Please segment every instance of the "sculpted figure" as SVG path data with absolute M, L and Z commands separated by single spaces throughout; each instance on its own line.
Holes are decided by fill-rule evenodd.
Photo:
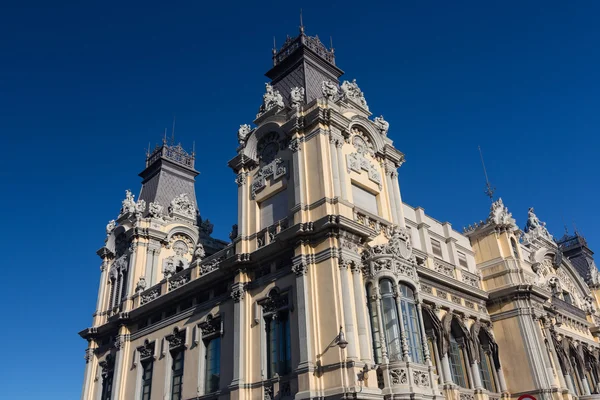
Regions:
M 251 131 L 251 126 L 248 124 L 242 124 L 244 125 L 240 125 L 240 127 L 238 130 L 238 140 L 240 144 L 241 145 L 245 145 L 248 136 Z
M 363 93 L 358 86 L 354 78 L 352 82 L 346 81 L 342 82 L 341 89 L 343 94 L 345 98 L 351 100 L 364 108 L 368 110 L 369 109 Z
M 107 236 L 111 234 L 112 232 L 116 227 L 116 221 L 114 220 L 110 220 L 107 225 L 106 228 L 106 230 Z
M 323 96 L 329 100 L 333 100 L 336 96 L 338 93 L 338 88 L 333 82 L 329 81 L 323 81 L 322 84 L 322 92 Z
M 269 83 L 265 83 L 266 91 L 263 97 L 263 102 L 260 108 L 258 116 L 277 106 L 283 108 L 284 106 L 283 99 L 279 91 L 273 89 L 273 87 Z
M 291 88 L 290 96 L 291 104 L 292 107 L 298 109 L 303 102 L 304 100 L 305 89 L 302 87 L 293 87 L 295 88 Z
M 136 204 L 134 200 L 134 196 L 130 190 L 126 190 L 126 196 L 124 200 L 122 202 L 122 207 L 120 213 L 122 215 L 128 213 L 135 213 L 136 211 Z
M 388 131 L 389 127 L 389 123 L 385 120 L 384 120 L 383 116 L 379 116 L 381 117 L 376 117 L 374 120 L 375 124 L 383 136 L 387 136 Z

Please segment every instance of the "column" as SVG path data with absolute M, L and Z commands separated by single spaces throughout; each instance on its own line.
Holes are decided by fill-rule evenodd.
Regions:
M 119 334 L 115 340 L 114 346 L 117 350 L 115 360 L 113 380 L 114 383 L 111 398 L 114 399 L 121 399 L 121 386 L 123 379 L 123 368 L 125 353 L 125 348 L 127 345 L 125 341 L 124 327 L 121 327 Z
M 508 391 L 504 377 L 503 371 L 501 367 L 500 368 L 494 369 L 493 368 L 494 372 L 496 372 L 501 393 L 508 393 Z
M 96 309 L 96 313 L 101 312 L 104 305 L 105 289 L 107 285 L 107 266 L 108 262 L 104 258 L 100 268 L 101 272 L 98 294 Z
M 437 368 L 440 380 L 440 384 L 443 384 L 445 381 L 445 375 L 441 360 L 439 356 L 439 347 L 436 339 L 435 336 L 432 340 L 436 361 Z
M 85 400 L 89 399 L 88 394 L 90 386 L 92 379 L 92 373 L 93 367 L 91 361 L 94 357 L 94 349 L 91 347 L 93 342 L 89 342 L 88 347 L 85 353 L 85 359 L 86 363 L 84 377 L 84 383 L 81 396 L 81 400 Z
M 546 351 L 545 340 L 539 318 L 533 314 L 534 321 L 536 326 L 534 328 L 538 337 L 539 347 L 540 352 L 542 353 L 542 357 L 545 365 L 547 374 L 551 387 L 555 388 L 557 387 L 556 382 L 554 378 L 554 371 L 552 365 L 548 356 L 548 352 Z
M 350 292 L 349 273 L 348 268 L 350 263 L 341 259 L 338 259 L 342 294 L 342 302 L 344 321 L 344 329 L 346 336 L 349 340 L 346 350 L 346 355 L 349 360 L 357 360 L 356 343 L 354 332 L 354 328 L 352 306 L 353 300 L 352 302 Z
M 432 365 L 430 357 L 429 348 L 427 344 L 427 338 L 423 320 L 422 309 L 422 305 L 420 299 L 416 299 L 417 304 L 416 305 L 418 317 L 421 333 L 421 338 L 424 358 L 427 365 Z
M 363 295 L 363 282 L 359 265 L 353 263 L 351 267 L 354 293 L 354 302 L 356 309 L 357 328 L 359 343 L 360 360 L 364 362 L 371 362 L 371 356 L 369 350 L 369 334 L 367 326 L 367 313 L 365 309 L 366 305 L 366 299 Z
M 452 376 L 449 364 L 448 353 L 446 352 L 442 357 L 442 367 L 444 379 L 444 384 L 451 384 L 453 383 Z
M 126 296 L 127 297 L 131 296 L 134 292 L 134 285 L 136 265 L 137 255 L 137 249 L 138 245 L 137 240 L 131 244 L 130 250 L 131 254 L 128 265 L 128 269 L 127 274 L 128 278 Z M 130 307 L 126 307 L 127 310 Z
M 158 272 L 157 269 L 158 255 L 160 251 L 161 245 L 156 241 L 151 239 L 149 243 L 147 248 L 146 267 L 146 276 L 145 278 L 149 288 L 157 283 Z
M 301 262 L 293 267 L 296 277 L 297 314 L 298 318 L 298 322 L 300 350 L 299 354 L 300 358 L 298 368 L 300 373 L 307 371 L 312 362 L 310 361 L 313 353 L 312 348 L 312 342 L 309 329 L 310 323 L 310 319 L 308 315 L 309 308 L 308 305 L 308 301 L 310 297 L 308 293 L 308 284 L 307 279 L 308 265 Z
M 344 141 L 340 139 L 336 142 L 337 154 L 338 168 L 339 174 L 340 184 L 342 199 L 348 201 L 347 187 L 346 174 L 345 161 L 342 150 L 343 145 Z
M 304 190 L 305 185 L 304 182 L 305 175 L 304 170 L 304 164 L 302 161 L 302 148 L 303 142 L 300 138 L 296 138 L 291 142 L 289 146 L 293 153 L 293 165 L 294 187 L 294 191 L 295 205 L 305 204 L 306 200 Z
M 482 384 L 481 379 L 480 368 L 477 361 L 474 360 L 471 364 L 471 367 L 473 379 L 473 383 L 475 387 L 475 389 L 482 389 Z
M 580 375 L 583 388 L 585 396 L 586 395 L 590 395 L 591 393 L 589 384 L 587 379 L 584 373 L 581 373 Z
M 395 298 L 398 314 L 399 324 L 401 335 L 401 342 L 403 357 L 403 361 L 411 362 L 412 358 L 410 354 L 408 345 L 408 341 L 404 327 L 404 321 L 402 312 L 401 301 L 401 293 L 397 284 L 394 289 L 395 289 Z
M 567 386 L 569 390 L 573 395 L 577 395 L 577 393 L 575 389 L 574 382 L 572 376 L 569 374 L 565 374 L 565 378 Z
M 339 173 L 339 166 L 336 145 L 337 139 L 330 135 L 330 143 L 331 165 L 333 175 L 333 179 L 334 197 L 339 197 L 341 194 L 340 182 Z
M 556 374 L 558 378 L 560 387 L 563 388 L 567 388 L 567 384 L 561 366 L 554 344 L 552 340 L 552 336 L 550 330 L 550 325 L 548 321 L 544 321 L 544 332 L 546 337 L 548 341 L 548 347 L 550 351 L 554 364 L 556 370 Z
M 393 190 L 396 203 L 397 207 L 398 221 L 397 223 L 399 227 L 405 228 L 405 223 L 403 215 L 401 195 L 400 194 L 399 184 L 398 179 L 398 175 L 397 171 L 393 171 L 391 175 L 391 179 L 393 184 Z
M 377 315 L 379 328 L 381 348 L 383 361 L 385 364 L 389 363 L 389 360 L 387 352 L 387 343 L 385 337 L 384 331 L 384 327 L 381 312 L 381 297 L 379 293 L 379 289 L 375 287 L 372 289 L 376 291 L 376 301 Z
M 239 281 L 233 285 L 231 295 L 234 302 L 234 321 L 233 344 L 233 354 L 237 355 L 233 360 L 233 379 L 230 385 L 234 388 L 243 386 L 244 380 L 243 374 L 244 370 L 246 346 L 245 336 L 246 334 L 245 329 L 245 284 Z

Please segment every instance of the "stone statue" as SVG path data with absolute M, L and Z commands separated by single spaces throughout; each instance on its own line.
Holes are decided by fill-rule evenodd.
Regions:
M 304 102 L 305 89 L 302 87 L 293 87 L 295 88 L 291 88 L 290 96 L 290 100 L 292 108 L 299 109 L 300 105 Z
M 523 239 L 525 243 L 530 243 L 537 238 L 543 238 L 550 241 L 554 241 L 552 235 L 550 234 L 545 226 L 546 224 L 540 221 L 534 212 L 534 208 L 530 207 L 528 211 L 528 217 L 524 231 Z
M 106 228 L 106 233 L 108 237 L 112 232 L 113 232 L 116 227 L 116 221 L 114 220 L 110 220 L 107 225 Z
M 134 196 L 130 190 L 126 190 L 126 196 L 124 200 L 122 202 L 122 207 L 119 215 L 123 215 L 129 213 L 135 213 L 136 211 L 136 204 L 134 198 Z
M 142 275 L 139 279 L 138 283 L 136 285 L 135 291 L 136 293 L 139 292 L 146 290 L 147 284 L 145 279 Z
M 201 243 L 198 243 L 196 248 L 194 252 L 194 258 L 198 260 L 200 260 L 204 258 L 206 254 L 203 246 Z
M 214 226 L 210 221 L 209 219 L 204 220 L 200 219 L 200 228 L 201 232 L 208 234 L 206 235 L 211 235 L 213 231 Z
M 388 131 L 389 127 L 389 123 L 385 120 L 384 120 L 383 116 L 382 116 L 374 118 L 374 122 L 375 124 L 383 136 L 387 136 Z
M 596 286 L 596 285 L 600 285 L 600 281 L 598 269 L 593 261 L 589 266 L 589 280 L 588 284 Z
M 333 82 L 329 81 L 323 81 L 322 84 L 322 93 L 325 98 L 329 100 L 334 100 L 338 93 L 338 87 Z
M 162 206 L 158 203 L 151 202 L 149 205 L 149 213 L 151 217 L 156 218 L 160 217 L 163 212 L 164 208 L 163 206 Z
M 171 214 L 175 213 L 183 215 L 190 218 L 196 218 L 196 210 L 194 205 L 190 199 L 189 199 L 188 195 L 184 193 L 179 195 L 172 200 L 170 205 L 169 210 Z
M 354 78 L 352 82 L 344 81 L 341 86 L 341 90 L 343 94 L 343 97 L 354 102 L 362 107 L 368 111 L 369 109 L 363 93 L 358 86 Z
M 250 125 L 248 124 L 242 124 L 244 125 L 240 125 L 240 127 L 238 130 L 238 140 L 240 145 L 244 146 L 248 137 L 248 136 L 252 129 Z
M 283 108 L 284 104 L 283 99 L 279 91 L 273 89 L 273 87 L 269 83 L 265 83 L 266 91 L 263 97 L 263 102 L 260 108 L 259 113 L 257 116 L 258 117 L 273 108 L 278 107 Z
M 236 224 L 232 225 L 232 230 L 229 235 L 230 240 L 232 241 L 236 239 L 238 235 L 238 226 L 239 225 Z
M 596 310 L 594 303 L 594 300 L 592 296 L 586 296 L 584 300 L 583 308 L 585 312 L 589 314 L 593 314 L 597 311 Z

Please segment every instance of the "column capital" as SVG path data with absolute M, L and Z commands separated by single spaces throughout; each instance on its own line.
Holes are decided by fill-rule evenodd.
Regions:
M 232 286 L 231 294 L 231 298 L 233 299 L 235 303 L 237 303 L 244 299 L 246 289 L 246 285 L 244 283 L 238 282 Z

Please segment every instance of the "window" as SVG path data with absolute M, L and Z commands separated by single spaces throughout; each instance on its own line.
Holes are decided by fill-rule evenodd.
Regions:
M 260 208 L 260 228 L 263 229 L 274 224 L 276 222 L 287 217 L 289 211 L 288 204 L 287 191 L 283 190 L 262 201 L 259 206 Z
M 182 400 L 182 386 L 183 382 L 184 362 L 184 349 L 176 350 L 171 352 L 173 360 L 172 367 L 171 400 Z
M 467 383 L 465 371 L 464 357 L 462 349 L 459 345 L 455 338 L 451 334 L 450 339 L 450 344 L 448 357 L 451 371 L 452 379 L 454 383 L 462 387 L 467 388 Z
M 462 268 L 468 269 L 468 265 L 466 257 L 464 253 L 458 252 L 457 251 L 459 264 Z
M 511 243 L 513 254 L 513 255 L 516 259 L 520 259 L 519 258 L 517 246 L 516 240 L 513 238 L 511 238 Z
M 142 376 L 142 389 L 141 391 L 142 395 L 141 400 L 150 400 L 151 396 L 152 372 L 153 374 L 153 360 L 142 361 L 142 369 L 143 367 Z
M 215 337 L 208 342 L 206 348 L 206 365 L 205 388 L 206 393 L 211 393 L 219 390 L 220 376 L 220 364 L 221 342 L 220 337 Z
M 104 400 L 110 400 L 111 398 L 113 382 L 113 375 L 111 371 L 110 375 L 107 376 L 103 378 L 102 387 L 102 392 L 101 399 Z
M 113 386 L 114 368 L 114 360 L 112 356 L 108 355 L 105 360 L 99 363 L 99 365 L 102 370 L 101 374 L 102 378 L 102 383 L 101 400 L 111 400 Z
M 275 318 L 271 318 L 266 320 L 267 342 L 267 357 L 268 377 L 273 378 L 276 374 L 280 376 L 286 375 L 291 372 L 291 346 L 290 333 L 289 312 L 286 310 L 277 314 Z
M 496 392 L 496 388 L 493 376 L 492 367 L 492 362 L 489 352 L 484 352 L 482 348 L 480 348 L 480 369 L 481 381 L 484 388 L 491 392 Z
M 405 285 L 401 284 L 400 286 L 401 292 L 401 305 L 403 320 L 403 325 L 408 341 L 408 346 L 412 361 L 420 363 L 423 363 L 423 357 L 421 337 L 419 333 L 420 329 L 417 312 L 414 299 L 414 294 L 412 289 Z
M 378 210 L 377 199 L 376 195 L 352 183 L 352 194 L 354 205 L 368 212 L 373 214 L 378 215 Z
M 398 314 L 393 291 L 392 283 L 389 279 L 385 279 L 380 282 L 381 302 L 384 330 L 387 346 L 387 351 L 390 361 L 398 361 L 402 360 L 402 352 L 401 337 Z
M 571 304 L 573 304 L 572 298 L 568 292 L 564 291 L 563 294 L 563 300 L 568 303 Z
M 443 258 L 442 250 L 441 248 L 441 244 L 438 240 L 432 239 L 431 240 L 432 251 L 434 255 L 440 258 Z

